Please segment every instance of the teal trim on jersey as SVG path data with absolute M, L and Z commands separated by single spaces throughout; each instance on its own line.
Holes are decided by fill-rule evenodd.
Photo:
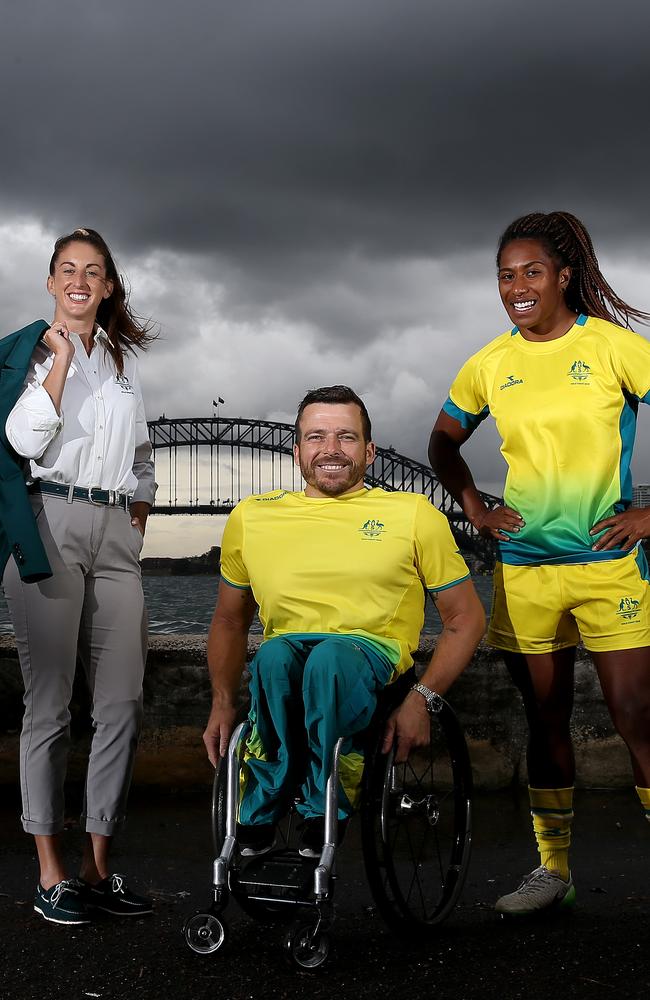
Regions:
M 374 655 L 382 656 L 393 670 L 400 658 L 400 651 L 392 649 L 389 645 L 385 644 L 379 639 L 371 639 L 366 636 L 360 636 L 356 634 L 338 633 L 280 633 L 264 641 L 270 641 L 274 638 L 281 638 L 296 639 L 300 641 L 313 641 L 334 638 L 348 639 L 363 649 L 365 648 Z
M 640 402 L 642 402 L 646 404 L 650 404 L 650 391 L 649 391 L 642 397 L 640 397 Z
M 498 560 L 505 564 L 526 566 L 537 565 L 557 565 L 582 564 L 601 561 L 606 561 L 623 558 L 629 555 L 631 551 L 619 549 L 595 551 L 589 548 L 573 552 L 569 555 L 548 556 L 547 551 L 543 551 L 536 546 L 522 542 L 514 543 L 498 542 Z
M 487 405 L 477 414 L 472 414 L 460 408 L 448 397 L 442 408 L 442 410 L 458 421 L 465 430 L 473 431 L 489 414 L 489 408 Z
M 574 326 L 584 326 L 588 320 L 588 316 L 585 314 L 579 314 L 575 321 Z M 511 336 L 514 336 L 521 331 L 518 326 L 514 326 L 511 330 Z
M 440 587 L 426 588 L 430 594 L 438 593 L 449 589 L 454 587 L 463 582 L 471 578 L 471 574 L 468 573 L 464 576 L 446 585 Z
M 616 512 L 624 511 L 630 505 L 632 498 L 632 484 L 631 463 L 636 431 L 638 404 L 638 398 L 624 391 L 624 402 L 619 421 L 619 431 L 621 439 L 621 453 L 619 465 L 620 501 L 615 504 Z
M 640 545 L 637 550 L 636 558 L 636 562 L 641 578 L 650 584 L 650 571 L 644 549 Z
M 225 583 L 229 586 L 236 589 L 243 590 L 251 590 L 250 585 L 240 585 L 235 583 L 231 581 L 220 572 L 220 577 L 223 581 Z

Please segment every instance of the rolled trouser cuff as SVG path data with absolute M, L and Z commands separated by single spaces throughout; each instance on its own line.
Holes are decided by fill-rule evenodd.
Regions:
M 82 815 L 80 819 L 80 826 L 88 833 L 93 833 L 107 836 L 111 836 L 125 824 L 125 816 L 114 819 L 99 819 Z
M 61 832 L 64 828 L 64 820 L 48 822 L 38 822 L 24 818 L 22 815 L 21 820 L 23 830 L 27 833 L 34 835 L 53 836 Z

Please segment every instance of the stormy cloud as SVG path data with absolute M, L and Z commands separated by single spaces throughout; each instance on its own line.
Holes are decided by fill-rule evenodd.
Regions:
M 452 5 L 426 0 L 253 0 L 201 2 L 8 0 L 4 5 L 0 68 L 3 150 L 0 172 L 0 323 L 3 334 L 52 310 L 42 287 L 54 237 L 79 225 L 91 225 L 107 236 L 130 282 L 134 307 L 159 322 L 160 338 L 140 364 L 150 416 L 208 412 L 215 393 L 223 395 L 228 413 L 288 420 L 308 386 L 346 381 L 365 394 L 381 442 L 423 459 L 430 425 L 462 360 L 507 326 L 494 283 L 494 250 L 500 230 L 522 211 L 566 208 L 586 220 L 606 274 L 618 292 L 639 308 L 650 308 L 647 276 L 650 259 L 647 128 L 649 7 L 638 0 L 622 0 L 603 9 L 583 0 L 523 8 L 498 0 L 458 0 Z M 467 450 L 480 483 L 496 491 L 501 474 L 496 435 L 486 427 Z M 649 448 L 639 444 L 636 478 L 650 479 Z

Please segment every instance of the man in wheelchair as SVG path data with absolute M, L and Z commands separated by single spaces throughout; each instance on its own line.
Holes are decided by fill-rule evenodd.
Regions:
M 237 837 L 242 854 L 252 856 L 273 849 L 276 828 L 300 785 L 299 811 L 304 819 L 299 853 L 318 858 L 323 844 L 325 791 L 336 741 L 344 738 L 339 763 L 339 832 L 358 803 L 363 762 L 361 734 L 371 721 L 378 692 L 412 665 L 423 621 L 425 589 L 434 597 L 443 627 L 431 660 L 422 677 L 388 721 L 383 740 L 384 753 L 396 742 L 396 762 L 405 761 L 411 749 L 429 743 L 429 711 L 468 663 L 484 631 L 484 613 L 446 519 L 423 495 L 365 487 L 364 476 L 376 457 L 368 413 L 360 396 L 344 385 L 311 390 L 298 407 L 294 456 L 306 485 L 303 492 L 276 491 L 246 498 L 230 514 L 223 537 L 218 599 L 208 639 L 208 659 L 213 696 L 211 712 L 203 738 L 212 765 L 225 755 L 235 722 L 237 697 L 246 658 L 249 628 L 257 605 L 265 637 L 250 667 L 251 729 L 245 752 Z

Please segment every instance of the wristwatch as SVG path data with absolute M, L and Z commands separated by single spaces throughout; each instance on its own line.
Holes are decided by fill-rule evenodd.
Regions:
M 417 683 L 412 686 L 410 690 L 418 692 L 425 700 L 427 709 L 430 714 L 438 713 L 442 710 L 444 703 L 442 697 L 422 683 Z

